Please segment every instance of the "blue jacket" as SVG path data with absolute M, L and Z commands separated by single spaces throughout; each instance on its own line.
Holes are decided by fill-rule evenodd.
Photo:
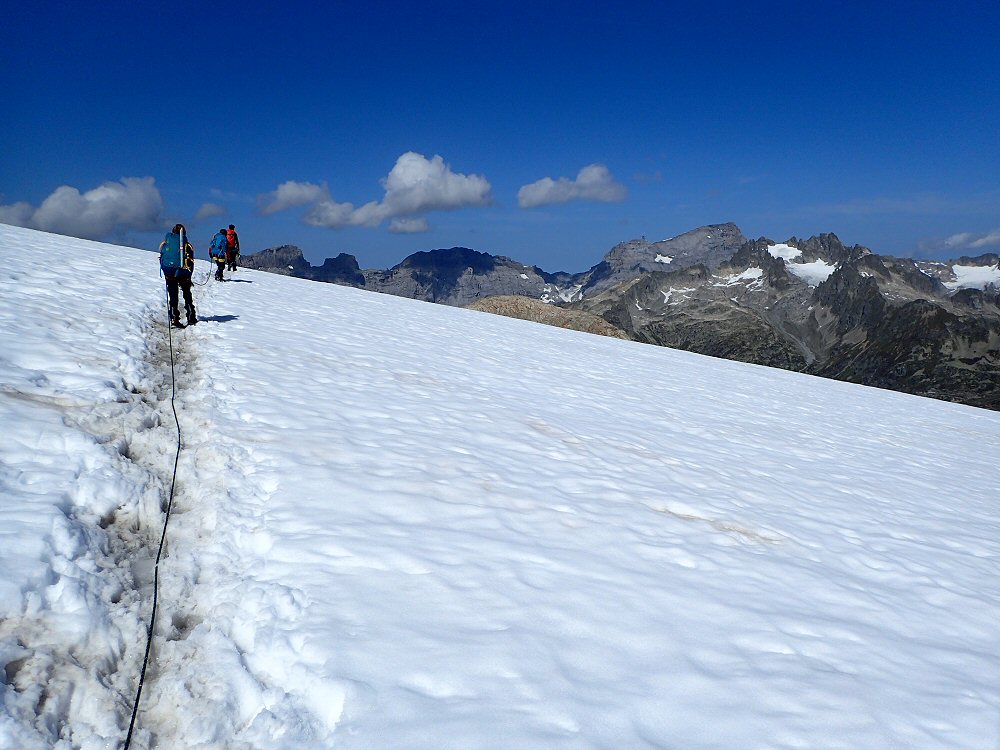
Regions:
M 210 258 L 226 258 L 226 247 L 227 235 L 223 232 L 219 232 L 214 236 L 209 249 L 209 254 Z

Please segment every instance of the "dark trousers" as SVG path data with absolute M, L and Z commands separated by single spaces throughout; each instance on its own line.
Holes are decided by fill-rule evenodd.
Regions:
M 230 271 L 236 271 L 236 265 L 239 254 L 239 250 L 231 250 L 227 249 L 226 263 Z
M 224 271 L 227 266 L 226 259 L 222 257 L 219 257 L 215 259 L 216 266 L 215 279 L 220 281 L 224 281 Z
M 179 321 L 178 298 L 178 288 L 183 292 L 187 317 L 189 322 L 196 317 L 192 294 L 192 279 L 190 270 L 180 269 L 164 272 L 169 301 L 169 308 L 171 321 Z

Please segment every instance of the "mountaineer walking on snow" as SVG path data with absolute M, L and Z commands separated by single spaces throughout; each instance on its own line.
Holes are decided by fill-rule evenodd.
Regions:
M 216 264 L 215 279 L 219 281 L 224 281 L 224 269 L 226 268 L 228 255 L 227 250 L 227 232 L 223 227 L 213 238 L 209 250 L 209 254 L 210 260 Z
M 230 223 L 227 233 L 227 246 L 226 244 L 227 260 L 229 270 L 236 272 L 236 264 L 240 254 L 240 245 L 238 236 L 235 230 L 235 226 Z
M 160 267 L 166 282 L 168 296 L 171 325 L 175 327 L 184 327 L 180 322 L 178 304 L 178 288 L 183 291 L 188 325 L 193 325 L 198 322 L 192 296 L 192 274 L 194 259 L 194 249 L 188 241 L 185 227 L 181 224 L 176 224 L 159 246 Z

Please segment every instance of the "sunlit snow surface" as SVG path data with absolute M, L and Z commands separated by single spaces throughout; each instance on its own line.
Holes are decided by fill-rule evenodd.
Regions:
M 811 286 L 817 286 L 827 279 L 836 269 L 836 265 L 827 263 L 821 260 L 807 263 L 786 263 L 786 269 L 795 275 L 801 278 Z
M 732 274 L 722 278 L 713 286 L 731 286 L 739 284 L 744 284 L 756 288 L 760 286 L 760 281 L 763 276 L 763 269 L 756 267 L 750 267 L 738 274 Z
M 777 244 L 768 246 L 767 250 L 772 257 L 780 258 L 788 262 L 800 257 L 802 254 L 801 250 L 797 248 L 784 243 Z
M 201 324 L 174 334 L 184 451 L 161 577 L 161 613 L 134 748 L 996 748 L 1000 742 L 1000 510 L 996 484 L 1000 415 L 987 411 L 335 286 L 241 270 L 229 282 L 196 288 Z M 0 226 L 0 680 L 0 748 L 102 748 L 120 745 L 128 720 L 148 610 L 149 544 L 155 545 L 176 439 L 170 414 L 162 287 L 154 254 Z
M 945 282 L 945 286 L 951 289 L 970 288 L 983 288 L 989 284 L 1000 285 L 1000 266 L 974 266 L 952 265 L 951 269 L 956 278 L 954 282 Z
M 803 254 L 800 249 L 783 243 L 768 246 L 768 253 L 773 257 L 783 259 L 787 270 L 803 280 L 811 286 L 817 286 L 827 279 L 836 269 L 836 265 L 827 263 L 822 260 L 810 262 L 793 262 Z

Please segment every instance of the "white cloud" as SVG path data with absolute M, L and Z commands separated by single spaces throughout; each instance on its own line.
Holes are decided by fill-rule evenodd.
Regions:
M 390 222 L 389 231 L 395 233 L 422 233 L 427 232 L 431 229 L 426 218 L 421 217 L 415 218 L 395 218 Z
M 226 211 L 224 207 L 218 204 L 206 202 L 198 209 L 194 220 L 199 221 L 216 216 L 223 215 Z
M 521 208 L 530 208 L 578 200 L 605 202 L 619 202 L 625 199 L 627 192 L 625 187 L 615 179 L 606 166 L 599 164 L 592 164 L 582 168 L 575 179 L 561 177 L 557 180 L 547 177 L 522 187 L 518 192 L 518 203 Z
M 45 199 L 37 209 L 24 202 L 0 207 L 0 220 L 17 225 L 65 235 L 97 240 L 107 237 L 120 227 L 143 231 L 158 228 L 161 222 L 163 200 L 152 177 L 134 178 L 126 177 L 117 182 L 107 182 L 84 193 L 73 187 L 61 186 Z
M 332 228 L 356 226 L 374 227 L 386 220 L 412 216 L 429 211 L 488 205 L 492 202 L 492 189 L 488 180 L 482 175 L 469 175 L 453 172 L 439 154 L 430 159 L 414 152 L 407 152 L 400 156 L 391 171 L 380 183 L 385 191 L 382 202 L 373 201 L 356 208 L 353 203 L 333 201 L 326 184 L 320 185 L 290 181 L 283 183 L 274 191 L 258 197 L 261 213 L 268 215 L 292 207 L 312 204 L 303 219 L 307 224 Z M 399 232 L 427 231 L 426 219 L 416 219 L 411 222 L 394 221 L 390 229 Z
M 466 175 L 453 172 L 440 155 L 436 155 L 430 160 L 415 152 L 408 152 L 400 156 L 392 170 L 382 183 L 386 193 L 383 203 L 391 216 L 410 215 L 432 210 L 449 210 L 463 207 L 488 205 L 492 200 L 491 186 L 484 176 L 478 175 Z
M 976 233 L 964 232 L 953 235 L 945 241 L 945 245 L 950 248 L 963 248 L 972 249 L 995 248 L 1000 247 L 1000 228 L 984 233 Z
M 307 182 L 286 181 L 278 186 L 277 190 L 258 196 L 258 204 L 261 214 L 267 216 L 290 208 L 309 204 L 329 199 L 329 191 L 326 183 L 319 185 Z
M 310 225 L 331 228 L 341 228 L 353 226 L 375 226 L 383 219 L 376 216 L 377 203 L 370 203 L 357 209 L 350 203 L 338 203 L 328 198 L 315 203 L 303 218 L 304 222 Z

